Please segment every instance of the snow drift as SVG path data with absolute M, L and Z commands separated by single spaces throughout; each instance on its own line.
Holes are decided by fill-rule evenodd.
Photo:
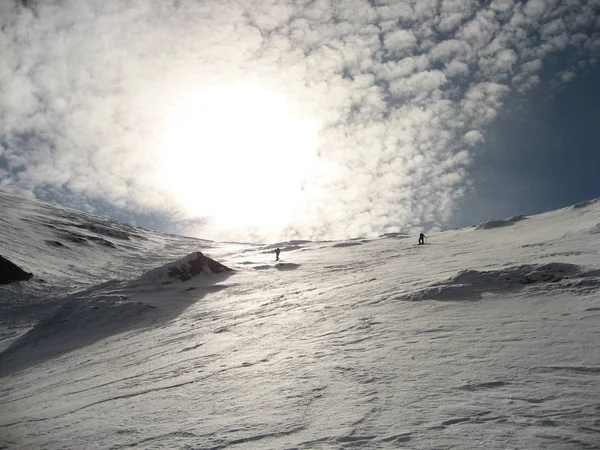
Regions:
M 593 205 L 599 201 L 600 199 L 591 199 L 589 200 L 577 203 L 573 205 L 572 206 L 573 209 L 583 209 L 588 207 L 589 206 Z
M 474 228 L 477 230 L 490 229 L 509 226 L 526 219 L 527 217 L 523 215 L 519 215 L 510 218 L 498 220 L 493 220 L 485 221 L 479 224 Z
M 600 287 L 600 275 L 597 271 L 587 272 L 582 268 L 576 265 L 564 263 L 551 263 L 540 265 L 523 265 L 490 271 L 466 270 L 460 272 L 446 281 L 436 283 L 425 289 L 408 294 L 404 298 L 408 300 L 423 300 L 427 299 L 444 300 L 465 300 L 480 299 L 484 293 L 493 293 L 506 292 L 517 289 L 523 289 L 530 285 L 541 283 L 553 283 L 552 289 L 570 289 L 579 292 Z

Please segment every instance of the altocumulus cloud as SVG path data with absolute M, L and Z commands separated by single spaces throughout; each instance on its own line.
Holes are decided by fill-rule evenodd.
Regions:
M 596 62 L 600 52 L 600 0 L 495 0 L 488 2 L 461 0 L 393 0 L 236 1 L 136 0 L 124 1 L 46 1 L 0 2 L 0 188 L 97 212 L 100 203 L 131 216 L 159 213 L 196 228 L 176 229 L 203 236 L 202 217 L 190 217 L 156 180 L 164 115 L 175 107 L 174 101 L 194 86 L 256 81 L 282 93 L 303 114 L 319 121 L 318 158 L 324 169 L 303 184 L 310 201 L 300 205 L 278 230 L 230 230 L 230 237 L 260 239 L 270 237 L 341 238 L 440 227 L 451 217 L 455 203 L 468 187 L 473 148 L 485 140 L 485 127 L 494 119 L 510 91 L 525 92 L 539 84 L 545 58 L 552 53 L 569 52 L 571 64 L 556 75 L 558 84 L 572 81 L 583 67 Z M 218 191 L 203 191 L 204 195 L 218 195 Z

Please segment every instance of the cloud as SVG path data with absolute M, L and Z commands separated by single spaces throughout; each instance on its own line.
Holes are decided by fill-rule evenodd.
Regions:
M 465 63 L 455 60 L 451 60 L 445 67 L 444 72 L 447 77 L 453 77 L 464 76 L 469 73 L 469 66 Z
M 472 146 L 474 146 L 483 142 L 484 142 L 485 138 L 481 132 L 475 130 L 471 130 L 466 133 L 463 138 L 466 143 Z
M 265 239 L 287 237 L 338 238 L 442 227 L 470 182 L 471 150 L 484 141 L 486 128 L 497 115 L 510 91 L 526 92 L 543 82 L 542 70 L 547 56 L 570 51 L 569 63 L 557 76 L 564 85 L 600 58 L 599 3 L 593 0 L 572 2 L 494 0 L 485 4 L 475 1 L 312 1 L 305 5 L 275 1 L 191 1 L 103 2 L 95 0 L 62 1 L 0 3 L 0 188 L 134 220 L 145 216 L 170 229 L 212 238 Z M 285 222 L 274 227 L 217 230 L 207 227 L 212 217 L 197 217 L 183 209 L 177 197 L 160 182 L 161 163 L 170 150 L 164 148 L 164 134 L 181 104 L 198 92 L 241 83 L 257 84 L 281 95 L 295 115 L 318 123 L 318 164 L 305 176 L 299 196 L 305 199 L 286 213 Z M 189 133 L 201 142 L 203 123 Z
M 384 46 L 391 55 L 398 56 L 409 55 L 416 46 L 417 45 L 417 41 L 413 33 L 409 30 L 396 30 L 385 35 L 384 40 Z
M 438 70 L 432 70 L 419 72 L 407 78 L 397 79 L 390 83 L 389 91 L 392 95 L 405 96 L 419 94 L 426 95 L 430 92 L 444 85 L 447 81 L 444 73 Z

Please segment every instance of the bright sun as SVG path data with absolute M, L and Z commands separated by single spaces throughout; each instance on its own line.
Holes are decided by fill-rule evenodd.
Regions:
M 165 187 L 189 214 L 213 217 L 220 226 L 235 228 L 253 226 L 271 227 L 284 224 L 294 210 L 303 200 L 302 186 L 304 181 L 314 173 L 317 147 L 318 121 L 294 112 L 291 105 L 277 92 L 258 85 L 239 84 L 198 90 L 179 103 L 164 133 L 161 154 L 161 179 Z

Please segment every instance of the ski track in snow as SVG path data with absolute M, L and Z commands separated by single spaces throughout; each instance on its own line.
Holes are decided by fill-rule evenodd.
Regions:
M 448 231 L 429 236 L 430 245 L 419 246 L 404 235 L 339 242 L 296 241 L 269 245 L 222 244 L 166 235 L 35 202 L 26 202 L 1 194 L 6 222 L 0 234 L 4 256 L 37 276 L 34 282 L 2 287 L 2 332 L 7 350 L 0 355 L 0 448 L 273 448 L 320 449 L 331 448 L 600 448 L 600 235 L 589 232 L 600 223 L 600 204 L 593 202 L 513 221 L 493 221 L 495 226 Z M 231 274 L 210 276 L 165 285 L 139 281 L 143 273 L 197 250 L 236 270 Z M 65 229 L 76 230 L 83 242 L 66 241 Z M 273 261 L 275 247 L 282 248 L 281 261 Z M 37 322 L 29 333 L 16 337 Z

